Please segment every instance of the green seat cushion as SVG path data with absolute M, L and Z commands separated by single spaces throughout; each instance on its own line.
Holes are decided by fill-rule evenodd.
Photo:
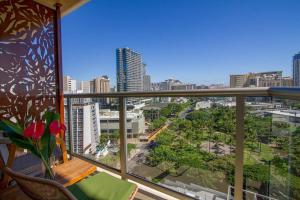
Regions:
M 67 187 L 70 192 L 79 200 L 128 200 L 136 189 L 136 185 L 127 181 L 121 180 L 106 173 L 102 172 L 97 174 L 86 179 L 82 181 Z

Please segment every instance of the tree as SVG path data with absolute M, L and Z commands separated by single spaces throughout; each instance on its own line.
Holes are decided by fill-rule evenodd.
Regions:
M 250 179 L 252 180 L 267 183 L 265 182 L 269 181 L 269 167 L 267 165 L 263 164 L 256 164 L 252 165 L 244 165 L 244 178 L 246 179 Z
M 191 129 L 192 127 L 192 122 L 188 120 L 184 119 L 175 119 L 172 123 L 172 128 L 176 131 L 186 131 Z
M 256 164 L 252 165 L 244 165 L 244 183 L 246 184 L 248 180 L 252 180 L 254 181 L 261 182 L 260 188 L 259 191 L 260 194 L 266 194 L 267 189 L 265 188 L 269 188 L 267 186 L 270 181 L 270 173 L 268 165 L 262 164 Z
M 278 129 L 284 129 L 285 130 L 289 128 L 290 126 L 290 124 L 286 122 L 278 121 L 274 121 L 273 124 L 274 127 Z
M 151 131 L 161 128 L 166 122 L 167 120 L 168 119 L 164 117 L 160 117 L 160 118 L 153 120 L 149 128 L 147 128 Z
M 292 137 L 292 144 L 290 144 L 291 146 L 291 152 L 289 153 L 291 160 L 290 164 L 291 166 L 291 170 L 294 175 L 299 176 L 300 176 L 300 127 L 296 127 L 298 128 L 293 132 Z
M 156 139 L 157 144 L 160 145 L 171 145 L 175 137 L 172 133 L 172 131 L 168 130 L 166 130 L 162 132 L 161 133 Z
M 130 143 L 128 143 L 127 146 L 127 154 L 130 155 L 131 151 L 136 148 L 136 144 Z
M 155 113 L 159 113 L 159 110 L 153 109 L 149 109 L 151 110 L 144 110 L 143 113 L 145 117 L 146 120 L 149 121 L 153 121 L 154 120 L 153 117 L 154 112 Z
M 289 137 L 289 132 L 290 124 L 286 122 L 276 121 L 274 121 L 272 125 L 273 125 L 273 131 L 272 129 L 273 136 L 273 140 L 275 143 L 277 147 L 277 148 L 282 149 L 288 149 Z
M 254 143 L 256 142 L 259 148 L 259 151 L 261 151 L 261 143 L 268 143 L 269 141 L 270 133 L 271 129 L 271 120 L 270 116 L 263 117 L 259 116 L 257 116 L 254 114 L 250 113 L 246 113 L 245 122 L 245 129 L 246 141 L 251 143 L 251 148 L 254 148 Z
M 169 117 L 175 117 L 179 112 L 183 110 L 183 106 L 181 104 L 175 103 L 169 103 L 166 107 L 162 108 L 160 113 L 162 114 L 160 115 L 168 118 Z
M 235 116 L 235 110 L 231 108 L 222 106 L 218 106 L 218 107 L 213 108 L 212 112 L 213 116 L 213 125 L 216 130 L 220 132 L 224 132 L 225 134 L 225 139 L 226 143 L 230 145 L 230 151 L 231 151 L 234 139 L 235 123 L 236 123 Z
M 225 111 L 224 120 L 224 129 L 227 137 L 228 135 L 229 137 L 229 141 L 228 141 L 230 145 L 230 151 L 231 153 L 232 146 L 234 139 L 233 140 L 234 136 L 235 128 L 236 124 L 235 126 L 236 121 L 235 118 L 235 114 L 233 110 L 234 109 L 229 109 L 229 111 L 228 109 L 226 113 Z
M 251 147 L 253 147 L 253 145 L 257 140 L 257 128 L 256 123 L 257 119 L 256 118 L 253 114 L 247 113 L 245 119 L 245 137 L 246 141 L 250 142 L 251 143 Z

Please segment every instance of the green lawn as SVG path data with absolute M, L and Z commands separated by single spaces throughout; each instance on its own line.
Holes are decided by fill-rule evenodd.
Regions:
M 109 154 L 102 158 L 98 159 L 99 162 L 107 165 L 113 167 L 117 167 L 120 162 L 120 157 L 118 152 L 117 155 L 111 154 L 109 152 Z
M 257 146 L 258 147 L 254 150 L 250 147 L 251 145 L 250 143 L 246 143 L 245 146 L 244 155 L 246 160 L 245 161 L 245 162 L 249 162 L 250 165 L 253 162 L 250 160 L 259 161 L 269 161 L 273 159 L 274 157 L 274 155 L 272 151 L 272 148 L 266 144 L 261 143 L 261 147 Z
M 130 151 L 136 148 L 136 144 L 130 143 L 128 143 L 127 146 L 127 153 L 128 153 L 132 152 Z
M 253 152 L 251 152 L 246 149 L 244 152 L 244 165 L 254 165 L 256 162 L 257 161 L 253 158 L 252 153 Z

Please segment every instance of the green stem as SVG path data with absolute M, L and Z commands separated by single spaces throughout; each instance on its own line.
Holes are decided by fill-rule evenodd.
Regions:
M 50 179 L 54 180 L 54 175 L 51 168 L 48 163 L 43 157 L 42 155 L 41 158 L 43 162 L 45 167 L 46 167 L 47 171 L 45 172 L 48 172 L 50 176 Z
M 49 165 L 49 158 L 48 161 L 45 159 L 40 150 L 38 144 L 36 140 L 34 143 L 36 147 L 37 151 L 38 152 L 43 163 L 46 168 L 46 173 L 49 173 L 50 179 L 54 180 L 54 176 L 51 168 Z

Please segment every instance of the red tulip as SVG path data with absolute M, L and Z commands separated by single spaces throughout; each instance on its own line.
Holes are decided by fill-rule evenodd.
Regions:
M 51 122 L 49 127 L 50 131 L 50 132 L 52 135 L 56 135 L 62 131 L 65 132 L 66 128 L 64 124 L 61 123 L 57 120 Z
M 39 122 L 35 123 L 34 122 L 30 124 L 29 125 L 27 128 L 25 128 L 23 135 L 28 138 L 30 138 L 30 137 L 37 140 L 41 138 L 44 133 L 45 125 L 43 122 Z

